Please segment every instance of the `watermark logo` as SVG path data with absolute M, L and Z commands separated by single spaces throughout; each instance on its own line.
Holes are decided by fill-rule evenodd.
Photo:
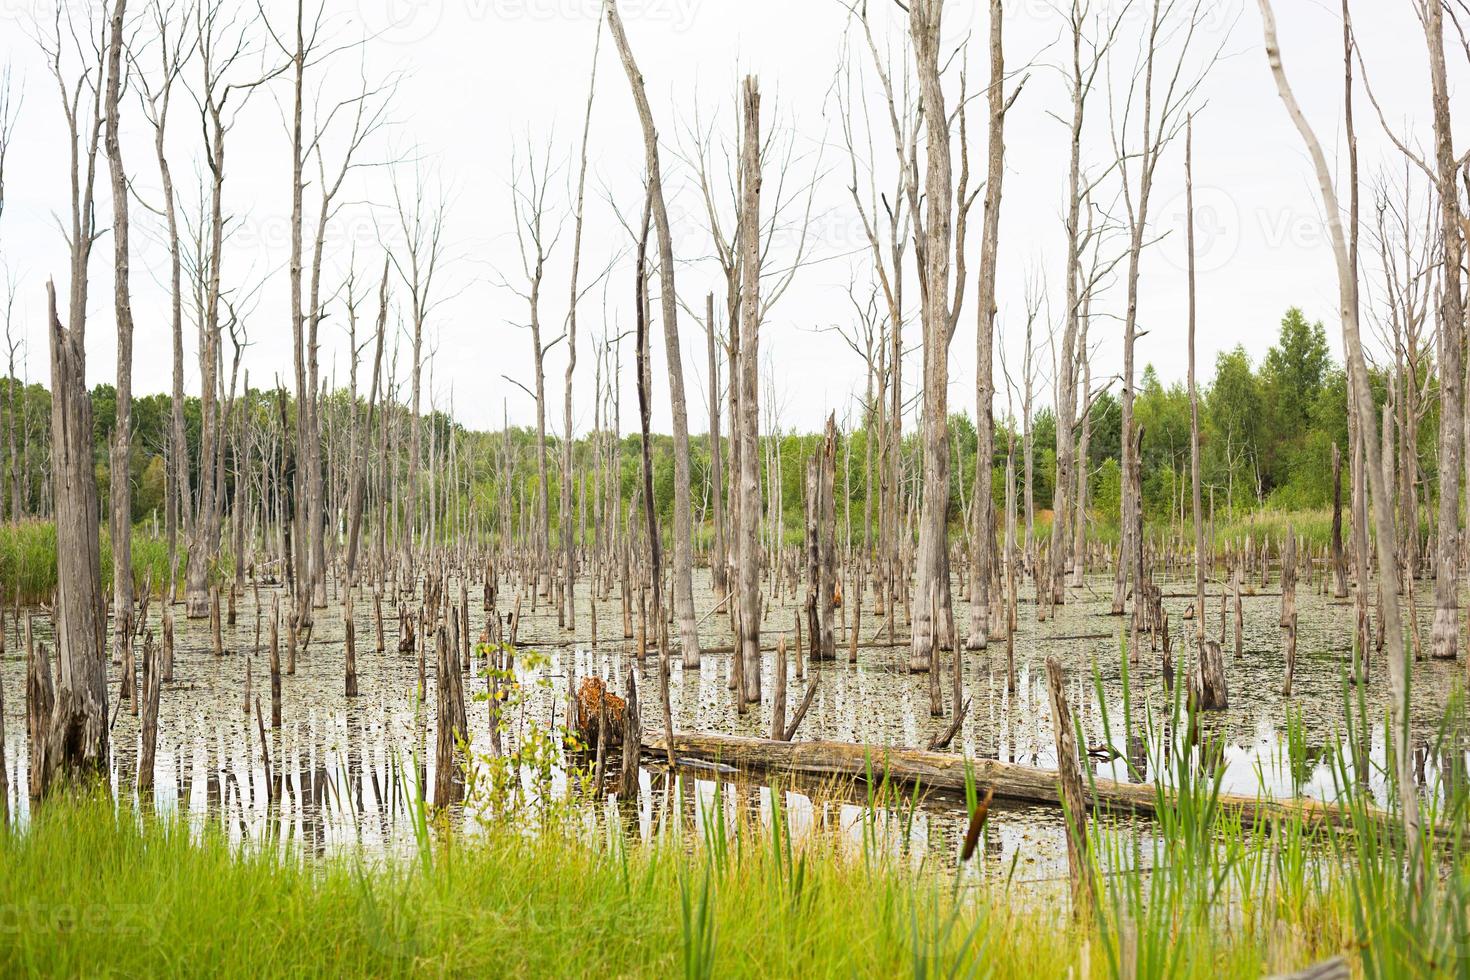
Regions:
M 1196 271 L 1203 273 L 1218 271 L 1230 263 L 1238 253 L 1243 239 L 1243 220 L 1235 198 L 1222 188 L 1214 186 L 1195 186 L 1193 198 Z M 1189 217 L 1189 203 L 1185 192 L 1181 191 L 1161 209 L 1163 228 L 1172 243 L 1164 250 L 1169 262 L 1182 270 L 1187 268 L 1188 256 L 1187 240 Z
M 358 10 L 369 36 L 393 44 L 409 45 L 426 40 L 441 26 L 445 11 L 445 0 L 359 0 Z

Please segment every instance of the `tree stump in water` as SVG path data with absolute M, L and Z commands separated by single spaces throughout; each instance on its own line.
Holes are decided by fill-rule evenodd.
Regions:
M 1047 657 L 1046 665 L 1057 756 L 1057 764 L 1062 800 L 1066 813 L 1067 848 L 1074 909 L 1080 915 L 1090 896 L 1087 878 L 1087 829 L 1088 811 L 1079 763 L 1076 736 L 1069 707 L 1066 701 L 1062 669 L 1055 657 Z
M 355 697 L 359 694 L 356 664 L 356 642 L 354 614 L 351 589 L 344 593 L 342 608 L 344 631 L 344 657 L 345 679 L 344 684 L 345 696 L 349 698 Z
M 636 797 L 638 782 L 638 770 L 641 751 L 641 724 L 636 679 L 637 665 L 630 665 L 628 671 L 624 728 L 622 770 L 619 793 L 625 798 Z
M 151 789 L 154 785 L 154 775 L 158 729 L 158 716 L 161 687 L 161 667 L 158 655 L 154 648 L 153 635 L 151 631 L 145 634 L 143 648 L 143 695 L 141 729 L 141 742 L 138 771 L 138 784 L 141 789 Z
M 604 735 L 610 745 L 620 745 L 623 740 L 627 716 L 627 701 L 611 692 L 601 678 L 593 676 L 582 679 L 578 688 L 575 705 L 576 709 L 575 728 L 583 742 L 601 750 Z M 606 716 L 605 729 L 600 719 L 605 712 Z
M 455 653 L 449 642 L 446 628 L 441 623 L 436 634 L 436 668 L 437 708 L 436 769 L 434 806 L 442 808 L 460 800 L 463 796 L 464 784 L 458 758 L 457 745 L 466 735 L 462 694 L 457 688 L 460 677 Z
M 1201 653 L 1194 684 L 1191 691 L 1196 707 L 1202 710 L 1225 710 L 1228 706 L 1228 688 L 1224 666 L 1223 654 L 1218 643 L 1208 639 Z

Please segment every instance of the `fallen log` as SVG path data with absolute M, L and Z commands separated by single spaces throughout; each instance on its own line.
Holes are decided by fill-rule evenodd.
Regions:
M 964 791 L 968 767 L 979 792 L 993 789 L 996 798 L 1022 802 L 1060 805 L 1059 777 L 1056 771 L 945 752 L 898 746 L 880 746 L 821 740 L 790 742 L 720 734 L 686 732 L 673 735 L 675 757 L 735 767 L 742 770 L 882 780 L 940 790 Z M 1279 800 L 1221 793 L 1216 802 L 1222 814 L 1238 814 L 1245 825 L 1263 825 L 1299 817 L 1308 827 L 1351 825 L 1353 817 L 1345 807 L 1310 799 Z M 1133 784 L 1098 778 L 1083 783 L 1087 805 L 1093 809 L 1130 810 L 1141 815 L 1154 815 L 1159 807 L 1153 783 Z M 645 748 L 661 757 L 667 752 L 661 735 L 645 738 Z M 1373 811 L 1373 820 L 1397 828 L 1399 821 L 1384 811 Z
M 1352 972 L 1346 959 L 1339 955 L 1327 960 L 1314 964 L 1294 973 L 1276 975 L 1267 980 L 1348 980 Z

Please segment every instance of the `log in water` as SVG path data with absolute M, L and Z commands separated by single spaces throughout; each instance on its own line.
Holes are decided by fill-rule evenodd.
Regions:
M 968 771 L 980 792 L 993 788 L 996 798 L 1060 806 L 1059 774 L 1052 770 L 903 746 L 879 746 L 824 740 L 792 742 L 700 732 L 687 732 L 674 734 L 675 758 L 717 763 L 760 772 L 782 772 L 816 776 L 837 776 L 954 791 L 964 790 Z M 1353 815 L 1344 808 L 1310 799 L 1275 800 L 1221 793 L 1216 802 L 1223 812 L 1239 816 L 1244 824 L 1252 826 L 1299 818 L 1308 826 L 1348 826 Z M 1154 815 L 1161 804 L 1153 783 L 1131 784 L 1097 777 L 1084 783 L 1087 804 L 1094 809 L 1130 810 L 1138 814 Z M 662 737 L 645 737 L 645 748 L 659 756 L 666 751 Z M 1372 810 L 1370 818 L 1388 827 L 1397 823 L 1386 811 Z

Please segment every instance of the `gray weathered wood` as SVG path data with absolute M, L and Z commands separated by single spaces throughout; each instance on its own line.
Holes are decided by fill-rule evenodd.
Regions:
M 1088 812 L 1080 767 L 1076 733 L 1066 698 L 1063 669 L 1055 657 L 1048 657 L 1046 663 L 1049 696 L 1055 741 L 1060 794 L 1065 814 L 1068 861 L 1074 910 L 1085 908 L 1090 896 L 1090 868 L 1088 854 Z

